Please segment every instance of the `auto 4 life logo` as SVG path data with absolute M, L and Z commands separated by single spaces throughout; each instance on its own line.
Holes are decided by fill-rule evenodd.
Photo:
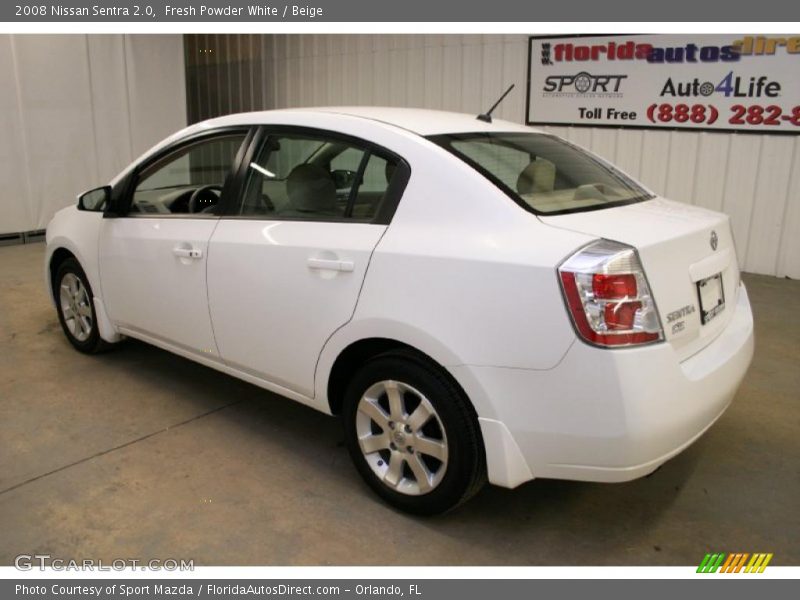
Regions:
M 687 81 L 677 81 L 669 77 L 660 91 L 660 97 L 685 97 L 710 96 L 714 93 L 718 93 L 726 97 L 741 98 L 757 98 L 766 97 L 773 98 L 780 95 L 781 87 L 780 83 L 776 81 L 771 81 L 765 76 L 744 78 L 737 75 L 731 70 L 725 77 L 716 84 L 709 81 L 703 82 L 697 78 Z
M 706 553 L 696 571 L 698 573 L 763 573 L 773 556 L 773 553 L 732 553 L 728 554 L 724 553 Z

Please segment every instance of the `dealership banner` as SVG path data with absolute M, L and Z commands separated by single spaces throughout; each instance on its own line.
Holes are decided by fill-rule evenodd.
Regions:
M 542 37 L 530 37 L 527 124 L 670 128 L 701 130 L 753 131 L 775 133 L 800 133 L 800 36 L 796 35 L 657 35 Z

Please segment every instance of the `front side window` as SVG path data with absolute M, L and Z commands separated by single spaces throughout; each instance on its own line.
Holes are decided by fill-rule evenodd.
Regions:
M 430 139 L 477 169 L 521 204 L 540 214 L 554 214 L 594 209 L 640 201 L 652 197 L 643 188 L 618 171 L 604 164 L 586 152 L 563 140 L 546 134 L 517 132 L 505 133 L 485 133 L 453 134 L 434 136 Z
M 178 149 L 145 168 L 137 178 L 130 210 L 131 214 L 170 215 L 199 215 L 213 213 L 222 193 L 223 185 L 234 163 L 235 157 L 245 138 L 245 132 L 232 134 L 225 134 L 201 140 Z
M 374 218 L 386 194 L 397 164 L 394 159 L 381 156 L 366 148 L 322 135 L 283 134 L 269 135 L 248 168 L 247 180 L 239 213 L 245 216 L 260 216 L 266 218 L 313 220 L 348 220 L 369 221 Z

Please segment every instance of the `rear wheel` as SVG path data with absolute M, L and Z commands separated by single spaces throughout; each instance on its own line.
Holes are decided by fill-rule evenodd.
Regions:
M 466 501 L 482 487 L 486 477 L 485 456 L 477 420 L 468 401 L 458 387 L 436 366 L 412 352 L 398 351 L 380 355 L 366 363 L 358 372 L 348 388 L 343 409 L 344 424 L 347 446 L 356 467 L 367 483 L 383 498 L 395 507 L 411 513 L 427 515 L 447 511 Z
M 68 258 L 61 263 L 56 271 L 53 282 L 55 300 L 60 323 L 65 334 L 70 343 L 78 350 L 85 353 L 95 353 L 107 349 L 110 345 L 101 338 L 98 331 L 93 292 L 86 276 L 77 260 L 73 258 Z

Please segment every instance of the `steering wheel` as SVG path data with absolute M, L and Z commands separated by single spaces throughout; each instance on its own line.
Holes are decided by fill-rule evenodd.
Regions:
M 199 187 L 195 190 L 190 197 L 188 204 L 188 213 L 194 213 L 201 212 L 216 205 L 222 193 L 222 186 L 217 184 L 210 184 Z

